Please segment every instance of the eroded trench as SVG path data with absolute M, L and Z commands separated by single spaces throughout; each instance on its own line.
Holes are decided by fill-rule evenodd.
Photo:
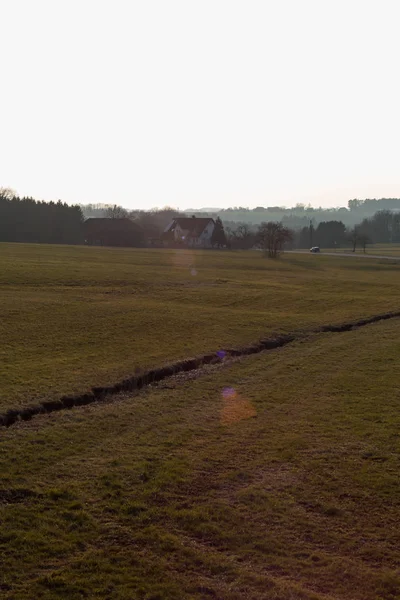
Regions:
M 37 404 L 24 406 L 23 408 L 11 409 L 0 415 L 0 426 L 8 427 L 19 421 L 27 421 L 37 415 L 44 414 L 89 404 L 123 392 L 135 391 L 150 385 L 175 376 L 180 373 L 197 370 L 203 366 L 223 363 L 226 358 L 243 357 L 261 352 L 280 348 L 292 342 L 313 334 L 347 332 L 380 321 L 400 317 L 400 311 L 380 314 L 350 322 L 333 325 L 323 325 L 316 328 L 280 335 L 276 335 L 246 346 L 224 350 L 178 361 L 125 379 L 110 386 L 93 387 L 92 389 L 81 394 L 70 396 L 63 396 L 58 399 L 43 401 Z

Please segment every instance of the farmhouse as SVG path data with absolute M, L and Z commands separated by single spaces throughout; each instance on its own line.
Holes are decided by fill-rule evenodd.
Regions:
M 91 245 L 105 246 L 136 247 L 144 246 L 144 237 L 141 227 L 128 218 L 89 218 L 83 224 L 85 243 Z
M 164 242 L 189 247 L 208 248 L 212 247 L 212 236 L 216 222 L 211 218 L 198 218 L 194 216 L 190 218 L 175 218 L 167 227 L 164 231 L 163 238 Z

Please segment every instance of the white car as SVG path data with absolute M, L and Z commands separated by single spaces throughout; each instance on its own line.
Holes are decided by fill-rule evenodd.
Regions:
M 311 253 L 318 253 L 320 252 L 320 248 L 317 246 L 313 247 L 310 250 Z

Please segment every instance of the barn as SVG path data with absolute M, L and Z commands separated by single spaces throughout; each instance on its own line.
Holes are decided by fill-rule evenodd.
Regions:
M 89 245 L 104 246 L 135 247 L 140 247 L 144 246 L 144 234 L 141 227 L 128 218 L 89 218 L 83 223 L 85 243 Z

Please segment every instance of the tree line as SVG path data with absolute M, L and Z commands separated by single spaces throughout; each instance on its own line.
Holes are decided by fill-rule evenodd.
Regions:
M 341 221 L 348 227 L 356 225 L 366 218 L 370 218 L 377 212 L 383 210 L 395 211 L 400 210 L 400 198 L 381 198 L 379 199 L 353 199 L 348 201 L 347 206 L 329 208 L 319 207 L 299 203 L 292 207 L 279 206 L 265 207 L 260 206 L 252 209 L 240 206 L 226 209 L 199 210 L 189 211 L 197 216 L 219 216 L 225 224 L 241 223 L 256 226 L 263 222 L 276 221 L 282 222 L 284 226 L 296 230 L 307 226 L 311 219 L 317 226 L 320 222 L 335 221 Z
M 314 245 L 327 248 L 341 247 L 350 245 L 354 252 L 358 246 L 365 250 L 367 245 L 378 243 L 400 243 L 400 212 L 395 212 L 387 210 L 382 210 L 375 213 L 372 217 L 363 219 L 361 222 L 351 227 L 346 227 L 343 222 L 339 221 L 320 222 L 316 228 L 311 221 L 308 227 L 304 227 L 295 234 L 294 242 L 298 248 L 307 248 Z
M 83 214 L 79 206 L 71 206 L 60 201 L 54 202 L 37 201 L 29 197 L 18 198 L 11 190 L 0 188 L 0 242 L 24 242 L 47 243 L 76 244 L 84 243 L 82 230 Z
M 129 218 L 137 225 L 137 229 L 140 233 L 140 246 L 160 245 L 162 235 L 166 227 L 175 217 L 187 215 L 169 207 L 160 210 L 146 211 L 140 210 L 128 211 L 119 205 L 89 205 L 85 216 L 81 206 L 77 205 L 71 206 L 60 201 L 56 202 L 38 201 L 30 197 L 20 197 L 12 190 L 5 188 L 0 188 L 0 242 L 18 242 L 74 244 L 84 244 L 85 240 L 83 224 L 86 216 L 114 219 Z M 214 237 L 215 247 L 221 247 L 226 245 L 222 224 L 219 220 Z
M 37 201 L 30 197 L 19 197 L 6 188 L 0 188 L 0 242 L 7 242 L 79 244 L 84 243 L 83 225 L 84 217 L 81 207 L 77 205 L 71 206 L 60 201 L 56 202 Z M 139 226 L 148 245 L 160 241 L 163 232 L 172 219 L 184 215 L 168 207 L 157 211 L 135 211 L 129 212 L 115 204 L 102 210 L 105 218 L 113 219 L 130 218 Z M 216 218 L 212 241 L 213 246 L 217 248 L 231 247 L 230 241 L 231 237 L 226 235 L 223 224 L 220 218 Z M 279 245 L 276 237 L 272 254 L 277 255 Z M 268 244 L 269 235 L 265 230 L 263 240 Z M 274 224 L 273 230 L 285 229 L 279 224 Z M 258 239 L 263 239 L 260 234 Z
M 184 212 L 199 217 L 208 217 L 215 218 L 219 216 L 225 225 L 231 228 L 235 227 L 237 223 L 245 224 L 253 228 L 262 223 L 274 221 L 280 222 L 289 229 L 298 230 L 309 225 L 311 219 L 316 227 L 321 222 L 338 221 L 343 223 L 347 228 L 358 224 L 364 219 L 371 218 L 376 212 L 384 210 L 396 211 L 400 209 L 400 198 L 382 198 L 378 199 L 353 199 L 348 201 L 347 206 L 331 208 L 315 207 L 301 203 L 289 208 L 281 206 L 264 207 L 260 206 L 253 209 L 239 206 L 225 209 L 188 209 Z M 104 217 L 112 207 L 104 204 L 89 204 L 81 206 L 85 217 Z M 139 218 L 144 211 L 128 211 L 122 209 L 127 215 Z M 158 210 L 148 211 L 154 215 Z
M 148 246 L 159 245 L 164 230 L 174 218 L 187 215 L 170 207 L 153 211 L 136 210 L 128 211 L 119 205 L 101 205 L 71 206 L 60 201 L 56 202 L 38 201 L 30 197 L 18 197 L 13 191 L 6 188 L 0 188 L 0 242 L 25 242 L 79 244 L 84 243 L 83 226 L 84 217 L 129 218 L 137 224 L 143 233 L 143 238 Z M 265 220 L 257 226 L 249 223 L 236 223 L 213 216 L 217 223 L 213 241 L 216 247 L 225 247 L 233 249 L 249 249 L 257 246 L 267 248 L 272 239 L 278 240 L 270 253 L 277 255 L 283 247 L 300 248 L 309 248 L 316 245 L 322 248 L 339 248 L 350 244 L 354 250 L 358 247 L 366 248 L 368 244 L 379 243 L 400 243 L 400 213 L 393 210 L 380 210 L 351 226 L 345 224 L 342 220 L 332 219 L 318 222 L 314 219 L 306 219 L 306 223 L 300 227 L 289 227 L 287 219 L 283 218 L 279 223 L 269 218 L 269 209 L 263 209 Z M 356 212 L 365 206 L 374 207 L 384 205 L 400 208 L 400 199 L 382 199 L 380 200 L 349 200 L 349 211 Z
M 383 243 L 400 243 L 400 213 L 387 210 L 382 210 L 375 213 L 372 217 L 364 219 L 355 226 L 347 226 L 341 221 L 333 220 L 320 222 L 317 226 L 311 219 L 307 226 L 297 229 L 286 228 L 284 220 L 280 223 L 284 230 L 290 231 L 290 235 L 286 235 L 285 246 L 292 248 L 306 249 L 316 246 L 323 248 L 337 248 L 350 246 L 354 252 L 357 248 L 361 248 L 365 251 L 368 244 Z M 256 246 L 260 237 L 260 228 L 265 229 L 265 223 L 258 227 L 248 225 L 244 223 L 234 226 L 229 226 L 225 228 L 228 245 L 233 249 L 248 249 Z

